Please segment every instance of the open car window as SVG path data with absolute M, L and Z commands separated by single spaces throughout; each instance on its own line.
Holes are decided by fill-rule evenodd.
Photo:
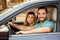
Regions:
M 18 15 L 12 18 L 10 22 L 12 22 L 18 25 L 24 25 L 25 19 L 28 12 L 34 12 L 36 16 L 36 18 L 38 21 L 37 16 L 38 7 L 33 7 L 31 8 L 30 8 L 22 12 Z M 54 32 L 56 32 L 56 28 L 57 28 L 56 24 L 57 20 L 57 7 L 54 5 L 51 5 L 47 6 L 43 6 L 46 7 L 48 11 L 48 15 L 47 19 L 51 22 L 53 22 L 55 26 L 54 27 Z M 14 33 L 20 31 L 22 31 L 17 29 L 17 28 L 12 27 L 12 29 Z

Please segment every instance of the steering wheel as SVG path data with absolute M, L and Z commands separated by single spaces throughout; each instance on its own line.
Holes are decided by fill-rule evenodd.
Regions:
M 9 34 L 15 34 L 12 30 L 10 25 L 9 24 L 7 25 L 9 30 Z

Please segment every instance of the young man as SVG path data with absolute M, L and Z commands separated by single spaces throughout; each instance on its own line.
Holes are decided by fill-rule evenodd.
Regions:
M 21 33 L 25 34 L 29 33 L 33 33 L 46 32 L 53 32 L 54 30 L 54 23 L 53 23 L 49 21 L 48 22 L 47 15 L 48 15 L 47 8 L 43 7 L 39 7 L 41 8 L 38 8 L 38 13 L 37 14 L 39 22 L 35 24 L 34 29 L 26 31 L 20 31 L 15 34 L 17 34 Z

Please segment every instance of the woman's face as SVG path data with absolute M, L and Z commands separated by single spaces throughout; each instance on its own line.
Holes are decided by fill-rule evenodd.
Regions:
M 34 22 L 34 18 L 33 14 L 29 14 L 27 17 L 27 22 L 31 24 L 32 23 Z

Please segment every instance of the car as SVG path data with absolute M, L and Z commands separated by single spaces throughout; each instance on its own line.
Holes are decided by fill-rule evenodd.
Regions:
M 0 26 L 3 27 L 4 30 L 6 28 L 6 30 L 5 31 L 3 30 L 2 31 L 0 31 L 0 36 L 1 38 L 0 38 L 1 40 L 4 39 L 4 40 L 7 39 L 7 40 L 59 40 L 60 39 L 60 1 L 57 0 L 42 0 L 41 2 L 40 0 L 37 1 L 28 1 L 28 2 L 24 2 L 24 3 L 18 5 L 19 6 L 13 7 L 12 9 L 9 10 L 10 10 L 3 13 L 0 15 Z M 54 22 L 55 26 L 54 32 L 50 32 L 51 33 L 19 34 L 19 35 L 15 34 L 15 32 L 20 31 L 17 29 L 15 28 L 11 28 L 10 25 L 7 25 L 8 22 L 10 22 L 10 21 L 12 22 L 20 25 L 23 25 L 24 19 L 27 12 L 32 11 L 34 12 L 37 13 L 37 9 L 38 7 L 41 7 L 43 6 L 47 8 L 50 16 L 48 18 L 52 22 Z M 4 27 L 6 27 L 4 28 Z M 1 30 L 1 29 L 0 30 Z M 3 36 L 2 36 L 3 35 Z

